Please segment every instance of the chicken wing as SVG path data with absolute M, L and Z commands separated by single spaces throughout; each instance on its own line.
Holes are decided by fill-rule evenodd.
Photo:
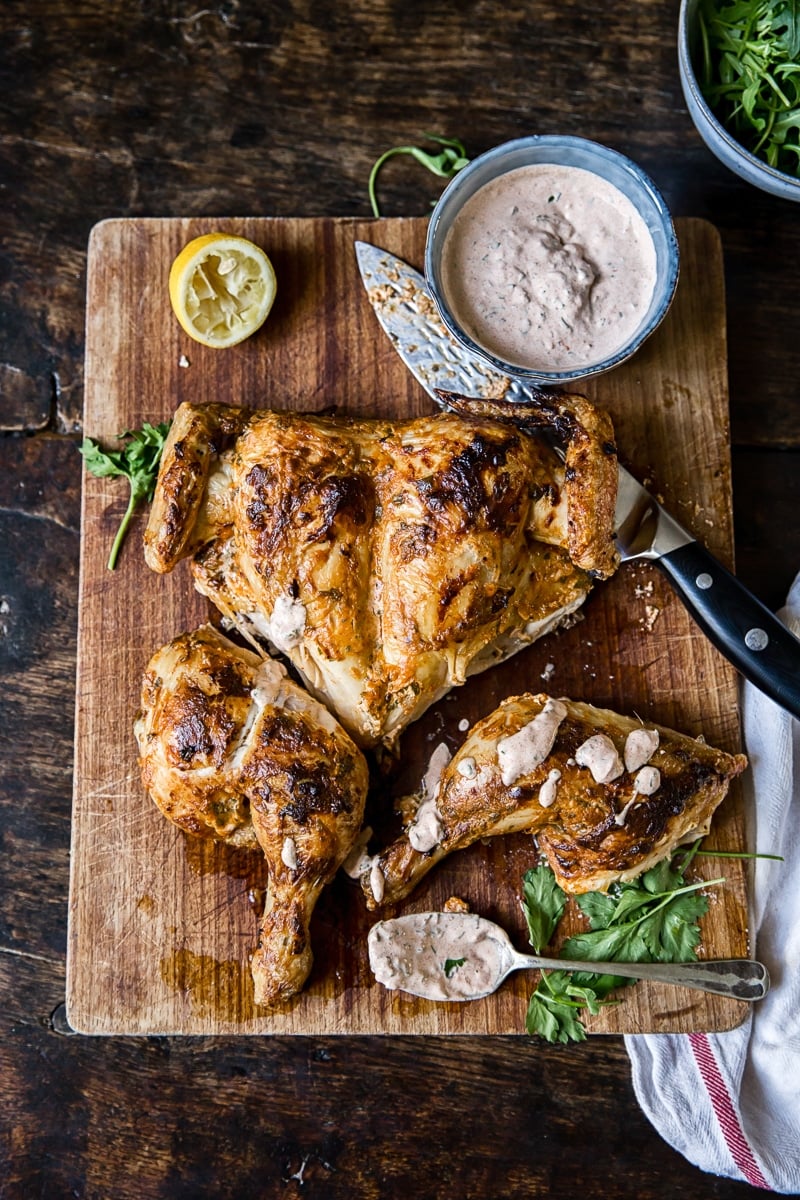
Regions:
M 410 894 L 424 876 L 447 855 L 480 839 L 522 831 L 533 832 L 561 887 L 570 894 L 607 889 L 612 882 L 630 880 L 670 854 L 678 845 L 706 834 L 714 811 L 727 793 L 729 782 L 748 765 L 745 756 L 728 754 L 680 733 L 587 704 L 529 694 L 507 699 L 490 715 L 475 725 L 453 759 L 430 771 L 402 836 L 371 860 L 360 878 L 369 908 L 395 903 Z
M 343 418 L 183 404 L 177 411 L 164 453 L 145 538 L 145 557 L 151 568 L 162 573 L 189 556 L 196 586 L 255 647 L 262 641 L 288 656 L 314 694 L 323 699 L 360 745 L 393 744 L 400 732 L 453 686 L 515 652 L 568 618 L 584 601 L 595 577 L 609 576 L 618 562 L 612 537 L 617 465 L 610 420 L 581 397 L 541 403 L 531 424 L 550 428 L 567 443 L 567 465 L 546 442 L 508 424 L 508 416 L 439 414 L 402 422 Z
M 135 730 L 144 785 L 165 816 L 190 834 L 221 840 L 238 847 L 261 847 L 266 858 L 269 882 L 266 905 L 252 967 L 257 1005 L 271 1006 L 287 999 L 302 989 L 313 964 L 309 930 L 312 911 L 323 887 L 331 880 L 352 847 L 361 828 L 369 775 L 363 755 L 326 709 L 292 681 L 279 663 L 236 646 L 209 625 L 178 637 L 155 653 L 146 670 Z

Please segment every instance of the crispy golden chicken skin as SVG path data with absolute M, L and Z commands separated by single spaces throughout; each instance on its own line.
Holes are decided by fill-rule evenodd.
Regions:
M 183 404 L 177 411 L 165 449 L 145 537 L 145 560 L 154 571 L 167 572 L 183 557 L 189 557 L 196 587 L 256 646 L 263 640 L 288 656 L 314 694 L 322 698 L 360 745 L 392 744 L 402 730 L 455 684 L 512 654 L 563 621 L 583 603 L 595 575 L 605 577 L 617 566 L 613 540 L 616 464 L 610 421 L 585 400 L 565 398 L 538 411 L 535 428 L 552 427 L 567 440 L 566 465 L 547 443 L 494 416 L 442 413 L 407 421 L 366 420 Z
M 564 458 L 564 493 L 567 515 L 565 534 L 567 548 L 571 561 L 599 578 L 608 578 L 617 568 L 619 557 L 613 536 L 618 474 L 617 453 L 612 422 L 608 414 L 580 395 L 563 395 L 542 390 L 534 393 L 535 401 L 528 405 L 502 400 L 481 400 L 444 392 L 438 394 L 453 411 L 472 418 L 480 417 L 507 424 L 531 435 L 543 434 L 562 447 Z
M 155 653 L 146 669 L 136 729 L 143 783 L 166 818 L 193 835 L 221 840 L 238 847 L 260 846 L 267 860 L 269 884 L 266 905 L 252 967 L 257 1005 L 272 1006 L 301 991 L 312 965 L 309 925 L 316 900 L 350 851 L 361 828 L 369 775 L 363 755 L 326 709 L 292 681 L 279 663 L 236 646 L 209 625 L 178 637 Z
M 369 908 L 395 903 L 410 894 L 427 872 L 450 853 L 487 837 L 525 831 L 534 834 L 561 887 L 569 893 L 606 890 L 612 882 L 630 880 L 670 854 L 678 845 L 704 835 L 731 782 L 748 765 L 744 755 L 731 755 L 683 734 L 583 703 L 530 694 L 510 698 L 475 726 L 418 805 L 402 835 L 373 860 L 361 880 Z

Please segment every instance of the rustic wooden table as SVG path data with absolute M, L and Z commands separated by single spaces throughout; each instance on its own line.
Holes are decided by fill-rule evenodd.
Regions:
M 747 188 L 714 161 L 693 130 L 680 93 L 675 48 L 678 0 L 597 6 L 585 0 L 353 1 L 283 4 L 262 0 L 223 0 L 208 7 L 172 0 L 123 5 L 119 0 L 6 0 L 0 13 L 2 241 L 0 504 L 0 753 L 3 865 L 0 899 L 0 981 L 2 985 L 0 1194 L 10 1197 L 391 1197 L 607 1197 L 744 1196 L 747 1186 L 702 1175 L 665 1145 L 637 1109 L 622 1040 L 597 1037 L 578 1047 L 554 1048 L 522 1039 L 88 1038 L 72 1034 L 64 1015 L 77 585 L 86 246 L 91 226 L 108 216 L 368 215 L 366 177 L 379 152 L 430 131 L 464 138 L 471 156 L 515 135 L 557 131 L 590 136 L 628 153 L 650 171 L 677 216 L 705 217 L 721 230 L 727 283 L 734 502 L 737 572 L 768 605 L 778 607 L 800 562 L 800 411 L 794 393 L 800 370 L 795 304 L 800 225 L 795 207 Z M 423 215 L 439 184 L 409 160 L 396 159 L 380 179 L 385 214 Z

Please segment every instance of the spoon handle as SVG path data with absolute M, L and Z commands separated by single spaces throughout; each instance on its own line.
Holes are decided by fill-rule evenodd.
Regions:
M 632 963 L 579 961 L 519 955 L 514 966 L 532 967 L 615 975 L 628 978 L 652 980 L 719 994 L 745 1001 L 754 1001 L 762 998 L 767 994 L 770 984 L 768 972 L 764 965 L 756 961 L 741 959 L 698 961 L 683 963 Z

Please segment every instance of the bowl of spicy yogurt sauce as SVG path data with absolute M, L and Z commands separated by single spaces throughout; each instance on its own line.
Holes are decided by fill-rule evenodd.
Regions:
M 652 181 L 637 165 L 616 151 L 579 137 L 541 135 L 510 141 L 476 158 L 456 176 L 443 193 L 430 219 L 425 256 L 425 276 L 445 327 L 464 347 L 503 373 L 534 383 L 556 385 L 605 372 L 629 358 L 662 322 L 674 295 L 679 271 L 679 250 L 669 210 Z

